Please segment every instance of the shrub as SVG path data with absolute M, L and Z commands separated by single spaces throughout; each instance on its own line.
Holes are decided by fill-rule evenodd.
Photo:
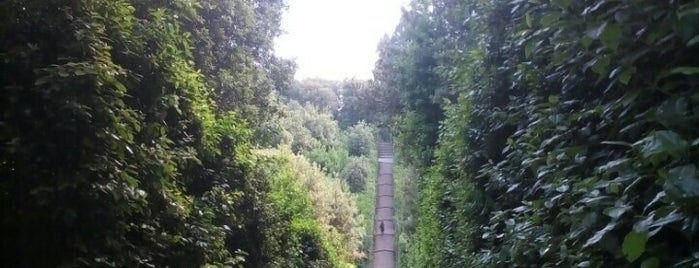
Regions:
M 363 122 L 361 122 L 353 126 L 348 129 L 348 139 L 347 143 L 348 149 L 349 154 L 353 156 L 368 156 L 371 152 L 375 145 L 375 140 L 372 127 Z
M 351 157 L 349 162 L 342 171 L 341 178 L 348 184 L 349 188 L 352 193 L 356 193 L 363 192 L 366 188 L 367 176 L 368 178 L 370 166 L 368 158 L 363 157 Z

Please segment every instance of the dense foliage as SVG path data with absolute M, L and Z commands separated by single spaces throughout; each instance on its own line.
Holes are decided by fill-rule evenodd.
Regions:
M 416 197 L 419 191 L 417 180 L 418 176 L 414 168 L 399 161 L 403 158 L 399 155 L 394 155 L 394 165 L 393 169 L 394 185 L 394 206 L 395 234 L 397 246 L 397 260 L 396 267 L 404 267 L 408 266 L 408 261 L 411 261 L 410 252 L 411 245 L 413 245 L 414 234 L 416 226 L 418 213 Z
M 362 121 L 371 124 L 375 124 L 381 121 L 386 121 L 381 117 L 388 113 L 383 112 L 385 107 L 380 101 L 383 99 L 378 97 L 379 92 L 372 81 L 353 80 L 345 80 L 341 85 L 339 97 L 341 102 L 338 109 L 335 112 L 335 118 L 343 129 L 355 125 Z
M 352 156 L 368 156 L 372 150 L 375 146 L 376 140 L 373 128 L 361 121 L 347 129 L 348 135 L 347 139 L 348 153 Z
M 283 96 L 296 101 L 303 105 L 309 105 L 324 113 L 330 113 L 338 109 L 341 105 L 339 97 L 342 85 L 341 82 L 318 79 L 303 79 L 305 80 L 295 82 L 289 89 L 282 91 Z
M 272 140 L 281 121 L 276 91 L 290 88 L 293 64 L 272 55 L 272 40 L 279 32 L 279 17 L 283 8 L 282 0 L 179 0 L 175 1 L 123 0 L 9 0 L 0 5 L 0 201 L 3 265 L 12 267 L 347 267 L 362 258 L 362 217 L 358 216 L 356 201 L 339 179 L 331 179 L 303 158 L 284 149 L 280 151 L 251 150 L 254 145 L 293 143 L 297 138 Z M 330 142 L 338 124 L 317 125 L 331 115 L 307 123 L 311 135 L 320 142 Z
M 558 0 L 546 1 L 414 0 L 393 36 L 382 43 L 376 73 L 378 88 L 400 98 L 383 100 L 392 104 L 397 136 L 404 158 L 419 169 L 418 224 L 411 236 L 407 267 L 529 266 L 540 267 L 619 267 L 630 266 L 657 267 L 689 267 L 699 265 L 697 241 L 699 233 L 699 179 L 696 167 L 699 156 L 699 96 L 697 92 L 699 73 L 699 1 L 580 1 Z
M 301 105 L 297 102 L 293 100 L 280 105 L 284 113 L 282 117 L 277 120 L 274 129 L 271 140 L 274 145 L 283 144 L 290 144 L 293 151 L 298 153 L 308 151 L 314 148 L 334 145 L 340 132 L 336 122 L 332 119 L 332 115 L 326 112 L 322 112 L 312 105 Z
M 352 89 L 342 86 L 347 84 L 364 83 L 354 80 L 341 82 L 312 79 L 307 79 L 296 83 L 293 87 L 281 93 L 283 116 L 275 123 L 276 133 L 284 137 L 279 144 L 290 144 L 292 150 L 298 154 L 297 158 L 304 158 L 318 167 L 333 184 L 343 185 L 343 191 L 351 191 L 353 204 L 356 204 L 357 212 L 354 219 L 355 228 L 362 238 L 360 250 L 351 251 L 356 265 L 363 267 L 367 267 L 372 244 L 373 222 L 376 169 L 374 163 L 376 157 L 375 142 L 375 127 L 362 122 L 346 127 L 341 127 L 341 122 L 332 118 L 337 111 L 329 107 L 340 107 L 348 103 L 337 97 L 317 97 L 328 95 L 327 92 L 345 92 L 340 94 L 351 94 Z M 321 188 L 309 186 L 307 188 L 312 195 L 323 192 Z
M 367 164 L 371 162 L 368 159 L 356 157 L 353 157 L 345 167 L 340 175 L 343 180 L 348 184 L 350 192 L 356 193 L 365 191 L 366 187 L 366 182 L 367 178 L 370 174 L 371 167 Z
M 269 222 L 278 224 L 274 234 L 280 236 L 277 240 L 284 255 L 275 256 L 276 261 L 271 264 L 276 267 L 292 266 L 297 267 L 352 267 L 353 262 L 361 258 L 360 245 L 363 234 L 359 227 L 357 220 L 358 212 L 352 196 L 344 190 L 340 180 L 330 179 L 316 166 L 311 164 L 302 156 L 292 154 L 289 149 L 282 148 L 281 150 L 263 150 L 256 153 L 261 156 L 259 172 L 265 172 L 264 176 L 271 178 L 271 205 L 276 209 Z

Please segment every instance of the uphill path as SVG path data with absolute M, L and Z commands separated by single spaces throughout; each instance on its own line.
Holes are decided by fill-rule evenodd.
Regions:
M 394 208 L 393 199 L 394 195 L 393 172 L 393 148 L 391 143 L 380 142 L 378 145 L 378 176 L 376 188 L 374 226 L 372 261 L 372 267 L 377 268 L 394 268 L 396 264 L 394 229 Z

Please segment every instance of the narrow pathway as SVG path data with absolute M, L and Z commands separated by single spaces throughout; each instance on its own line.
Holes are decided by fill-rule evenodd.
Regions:
M 375 214 L 374 223 L 373 250 L 372 267 L 377 268 L 395 268 L 395 238 L 394 240 L 393 195 L 394 191 L 393 184 L 393 149 L 391 144 L 381 142 L 378 146 L 378 176 L 376 188 Z

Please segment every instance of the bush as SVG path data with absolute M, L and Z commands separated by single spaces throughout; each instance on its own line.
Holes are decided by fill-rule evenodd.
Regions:
M 333 120 L 331 114 L 320 111 L 310 104 L 302 105 L 295 101 L 290 101 L 280 106 L 284 111 L 283 116 L 275 123 L 267 123 L 271 129 L 276 129 L 276 135 L 272 135 L 270 139 L 278 144 L 286 144 L 290 145 L 294 153 L 301 153 L 306 152 L 316 147 L 334 145 L 339 134 L 339 129 L 336 121 Z
M 363 122 L 361 122 L 353 126 L 348 129 L 348 142 L 347 140 L 348 151 L 351 156 L 368 156 L 371 152 L 375 145 L 375 140 L 372 127 Z
M 319 165 L 328 175 L 333 176 L 339 176 L 340 174 L 347 165 L 349 161 L 350 157 L 346 148 L 340 144 L 336 146 L 319 146 L 314 148 L 310 151 L 305 153 L 308 160 Z
M 256 154 L 265 159 L 262 165 L 258 165 L 258 170 L 268 170 L 272 179 L 272 199 L 279 209 L 272 214 L 276 217 L 287 218 L 292 222 L 285 222 L 293 226 L 303 226 L 302 230 L 287 239 L 277 239 L 277 241 L 297 241 L 302 244 L 285 245 L 286 248 L 297 247 L 309 256 L 327 256 L 327 260 L 332 262 L 334 267 L 347 265 L 363 257 L 363 254 L 359 251 L 362 238 L 356 203 L 341 181 L 335 178 L 329 178 L 316 166 L 300 155 L 294 155 L 288 147 L 277 149 L 257 150 Z M 307 259 L 298 267 L 310 267 Z M 323 245 L 319 249 L 310 245 Z M 312 258 L 313 263 L 318 263 L 318 259 Z M 306 236 L 306 240 L 302 239 L 301 235 Z
M 348 184 L 349 188 L 352 193 L 356 193 L 363 192 L 366 188 L 366 184 L 370 169 L 369 160 L 363 157 L 351 157 L 349 162 L 342 171 L 341 178 Z

